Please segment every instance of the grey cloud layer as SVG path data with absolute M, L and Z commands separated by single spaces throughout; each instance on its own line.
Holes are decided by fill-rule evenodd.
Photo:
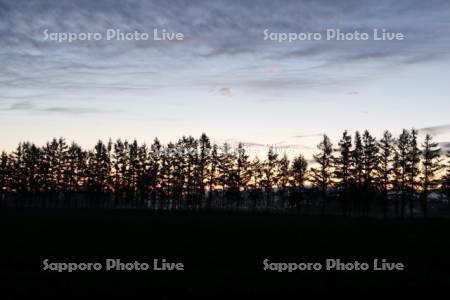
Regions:
M 17 90 L 111 89 L 132 91 L 142 89 L 162 89 L 208 85 L 225 86 L 222 95 L 230 95 L 236 86 L 265 96 L 267 90 L 296 88 L 313 89 L 332 84 L 360 81 L 378 75 L 372 70 L 379 68 L 380 72 L 388 65 L 406 65 L 448 58 L 446 50 L 450 47 L 450 22 L 448 17 L 450 2 L 444 0 L 426 1 L 330 1 L 163 1 L 0 1 L 0 89 L 4 97 L 19 97 Z M 287 32 L 323 31 L 328 28 L 339 28 L 343 30 L 370 30 L 375 27 L 404 32 L 408 40 L 400 42 L 330 42 L 326 41 L 289 43 L 280 44 L 263 40 L 263 30 Z M 46 28 L 54 32 L 103 32 L 110 27 L 125 31 L 151 32 L 155 27 L 184 33 L 186 40 L 177 42 L 137 41 L 98 41 L 66 43 L 62 44 L 43 40 L 43 32 Z M 339 71 L 345 63 L 354 65 L 351 77 Z M 270 66 L 283 63 L 282 72 Z M 371 64 L 371 72 L 363 67 Z
M 421 131 L 428 133 L 432 135 L 436 135 L 450 133 L 450 124 L 442 124 L 444 125 L 439 125 L 427 127 L 419 129 Z

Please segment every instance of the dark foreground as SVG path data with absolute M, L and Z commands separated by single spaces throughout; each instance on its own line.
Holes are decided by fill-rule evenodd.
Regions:
M 394 289 L 410 293 L 422 292 L 428 294 L 450 287 L 450 220 L 373 220 L 292 216 L 213 213 L 171 213 L 125 210 L 66 210 L 14 211 L 0 212 L 1 239 L 0 280 L 2 299 L 56 296 L 61 299 L 85 297 L 100 298 L 145 296 L 145 299 L 162 299 L 175 294 L 180 296 L 203 295 L 212 297 L 255 296 L 303 295 L 307 293 L 351 295 L 378 292 L 389 293 Z M 69 273 L 42 270 L 45 258 L 52 262 L 104 262 L 108 258 L 119 258 L 124 262 L 152 262 L 155 257 L 184 263 L 185 271 L 88 271 Z M 324 264 L 326 258 L 339 258 L 345 262 L 355 261 L 372 263 L 374 258 L 384 258 L 391 262 L 402 262 L 406 267 L 405 271 L 300 271 L 288 272 L 263 271 L 263 261 L 266 257 L 273 262 L 319 262 Z

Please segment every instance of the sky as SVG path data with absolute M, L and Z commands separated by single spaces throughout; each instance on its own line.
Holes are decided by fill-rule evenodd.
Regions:
M 404 128 L 418 128 L 422 134 L 431 133 L 443 148 L 450 148 L 450 1 L 383 1 L 227 1 L 223 0 L 197 1 L 48 1 L 0 0 L 0 150 L 12 151 L 20 141 L 32 141 L 39 145 L 54 137 L 64 137 L 69 141 L 75 140 L 85 147 L 92 147 L 98 139 L 123 138 L 149 143 L 157 136 L 163 142 L 175 141 L 184 134 L 198 137 L 205 131 L 214 142 L 245 143 L 257 156 L 270 145 L 290 155 L 301 152 L 309 157 L 325 132 L 336 143 L 344 130 L 354 131 L 367 129 L 379 138 L 386 128 L 397 134 Z M 376 29 L 404 34 L 404 40 L 364 41 L 309 40 L 284 42 L 263 38 L 265 29 L 274 33 L 325 33 L 327 29 L 338 29 L 344 32 L 372 32 Z M 45 29 L 51 33 L 105 33 L 109 29 L 118 29 L 122 32 L 150 33 L 150 40 L 99 40 L 63 42 L 45 39 Z M 183 34 L 183 40 L 154 41 L 153 29 Z

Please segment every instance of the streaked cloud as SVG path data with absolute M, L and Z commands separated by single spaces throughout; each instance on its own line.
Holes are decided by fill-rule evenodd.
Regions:
M 323 133 L 317 133 L 313 134 L 303 134 L 291 136 L 294 138 L 304 138 L 315 137 L 319 137 L 323 136 Z
M 71 114 L 82 114 L 101 113 L 108 112 L 108 109 L 100 109 L 93 107 L 80 107 L 58 106 L 46 106 L 48 107 L 39 106 L 34 103 L 30 101 L 19 101 L 21 102 L 16 102 L 10 105 L 6 108 L 0 109 L 4 111 L 23 111 L 46 112 L 54 113 Z
M 430 126 L 431 127 L 420 128 L 419 131 L 420 131 L 431 134 L 432 135 L 436 135 L 450 133 L 450 124 L 442 124 L 444 125 Z

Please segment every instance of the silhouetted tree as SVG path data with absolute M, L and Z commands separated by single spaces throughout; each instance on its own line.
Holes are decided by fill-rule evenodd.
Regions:
M 290 173 L 292 177 L 291 183 L 290 184 L 293 190 L 290 196 L 291 201 L 291 207 L 296 207 L 298 212 L 300 211 L 301 203 L 303 199 L 303 193 L 304 185 L 306 178 L 306 173 L 308 164 L 305 158 L 301 154 L 294 158 L 292 165 Z M 307 208 L 309 209 L 310 202 L 308 198 L 307 203 Z
M 378 157 L 379 165 L 378 163 L 379 185 L 381 190 L 382 196 L 382 203 L 383 215 L 385 219 L 387 217 L 389 201 L 389 197 L 388 192 L 391 187 L 391 179 L 393 172 L 393 161 L 394 145 L 395 141 L 389 131 L 384 131 L 382 139 L 378 142 L 378 146 L 379 150 Z
M 160 209 L 164 207 L 169 207 L 170 204 L 173 210 L 174 209 L 178 208 L 181 195 L 179 195 L 176 185 L 176 178 L 179 177 L 180 169 L 179 163 L 177 162 L 175 154 L 175 145 L 172 143 L 168 143 L 167 146 L 163 147 L 161 153 L 160 159 L 161 163 L 159 174 L 159 181 L 158 179 L 160 194 L 158 199 L 158 203 L 152 208 L 156 209 Z M 169 204 L 169 197 L 171 198 L 171 202 Z
M 149 151 L 146 144 L 138 146 L 138 153 L 137 155 L 138 163 L 136 171 L 137 175 L 137 187 L 135 192 L 139 194 L 139 198 L 138 207 L 142 207 L 146 206 L 148 200 L 149 190 L 151 182 L 150 174 L 150 160 Z
M 149 183 L 151 191 L 151 207 L 155 209 L 158 193 L 158 189 L 161 185 L 160 179 L 162 163 L 161 159 L 162 153 L 162 146 L 159 140 L 156 137 L 150 148 L 149 159 L 149 172 L 148 170 Z
M 279 165 L 278 184 L 279 194 L 281 202 L 280 205 L 283 210 L 284 208 L 285 210 L 287 194 L 286 196 L 287 189 L 290 179 L 290 167 L 289 169 L 290 162 L 286 154 L 284 154 L 282 158 L 279 161 Z
M 99 206 L 103 204 L 104 197 L 104 193 L 109 190 L 108 182 L 110 175 L 110 157 L 107 146 L 100 140 L 99 140 L 93 150 L 88 153 L 88 170 L 87 174 L 88 180 L 87 185 L 91 195 L 90 200 L 91 201 L 90 205 Z
M 187 150 L 185 147 L 187 145 L 185 136 L 175 144 L 169 143 L 168 147 L 169 179 L 169 192 L 170 198 L 166 199 L 166 207 L 171 204 L 170 202 L 174 203 L 176 209 L 187 209 L 190 195 L 188 194 L 185 183 L 193 181 L 192 174 L 189 174 L 193 167 L 186 154 Z
M 321 211 L 323 215 L 326 209 L 327 201 L 327 192 L 328 188 L 332 182 L 332 162 L 333 160 L 332 155 L 333 151 L 332 144 L 330 140 L 327 135 L 323 135 L 323 139 L 317 147 L 321 152 L 317 154 L 313 155 L 314 161 L 320 166 L 311 169 L 311 179 L 313 183 L 316 187 L 320 189 L 321 193 Z
M 404 216 L 405 202 L 406 196 L 406 192 L 408 181 L 409 159 L 409 142 L 410 136 L 409 131 L 404 129 L 397 140 L 395 145 L 394 164 L 394 172 L 395 176 L 393 181 L 396 192 L 395 209 L 397 217 L 399 215 Z
M 277 184 L 278 168 L 279 170 L 278 154 L 274 152 L 274 150 L 271 146 L 268 151 L 267 157 L 264 163 L 263 168 L 264 178 L 262 182 L 264 188 L 266 192 L 266 210 L 273 205 L 273 187 Z
M 77 203 L 74 203 L 73 196 L 76 192 L 80 192 L 82 187 L 85 185 L 87 170 L 86 161 L 87 157 L 87 153 L 77 144 L 74 142 L 69 146 L 66 157 L 67 159 L 65 174 L 67 186 L 66 196 L 69 208 L 73 206 L 78 207 Z
M 199 139 L 199 157 L 198 162 L 197 173 L 196 177 L 198 178 L 199 186 L 199 196 L 200 203 L 200 207 L 203 203 L 204 197 L 206 192 L 205 188 L 208 181 L 208 166 L 211 160 L 210 154 L 211 156 L 211 144 L 210 140 L 204 132 Z
M 252 205 L 252 209 L 256 210 L 255 209 L 260 206 L 259 200 L 260 201 L 263 199 L 262 186 L 261 184 L 264 176 L 263 165 L 258 157 L 255 157 L 251 163 L 251 165 L 250 165 L 252 177 L 249 184 L 251 189 L 250 192 L 250 197 L 249 195 Z
M 440 160 L 440 148 L 438 148 L 438 143 L 433 142 L 431 137 L 428 133 L 422 146 L 423 147 L 422 156 L 423 157 L 422 164 L 423 170 L 421 178 L 422 193 L 421 194 L 421 200 L 423 216 L 427 217 L 428 199 L 428 195 L 429 191 L 434 189 L 437 187 L 438 181 L 435 177 L 437 172 L 441 169 Z
M 338 155 L 334 160 L 334 175 L 337 180 L 336 184 L 338 189 L 339 194 L 339 198 L 342 206 L 342 215 L 348 215 L 350 208 L 350 194 L 352 183 L 352 171 L 353 167 L 352 152 L 352 139 L 348 132 L 344 131 L 341 139 L 338 144 L 339 148 L 337 149 Z
M 353 164 L 352 176 L 358 189 L 361 189 L 364 179 L 364 157 L 362 139 L 360 134 L 359 131 L 355 131 L 354 144 L 354 148 L 352 151 L 352 166 Z
M 197 196 L 196 192 L 198 189 L 198 185 L 199 185 L 196 168 L 198 167 L 198 141 L 191 136 L 187 137 L 183 137 L 177 144 L 177 148 L 178 158 L 181 163 L 182 167 L 182 176 L 184 180 L 180 183 L 180 187 L 185 190 L 186 198 L 186 205 L 191 209 L 195 209 L 197 202 Z
M 10 186 L 12 169 L 10 167 L 10 160 L 7 153 L 3 151 L 2 152 L 0 156 L 0 207 L 2 207 L 5 200 L 6 193 L 10 192 L 11 191 L 11 187 Z
M 443 178 L 442 179 L 442 183 L 440 189 L 447 197 L 448 198 L 450 198 L 450 151 L 447 152 L 447 157 L 446 172 Z
M 128 151 L 128 141 L 123 142 L 121 139 L 118 139 L 113 146 L 114 151 L 112 155 L 113 159 L 113 168 L 114 172 L 113 177 L 113 182 L 115 194 L 115 205 L 124 205 L 125 197 L 126 190 L 128 186 L 127 175 L 127 169 L 129 164 Z
M 354 147 L 352 151 L 352 193 L 351 191 L 352 199 L 352 206 L 353 206 L 352 210 L 357 211 L 355 212 L 361 213 L 362 209 L 363 195 L 362 193 L 364 181 L 364 161 L 363 144 L 361 134 L 356 130 L 354 140 Z
M 27 142 L 22 144 L 22 148 L 23 174 L 23 183 L 24 187 L 22 188 L 24 199 L 22 199 L 23 204 L 28 206 L 32 205 L 32 200 L 38 195 L 40 187 L 39 165 L 40 157 L 40 149 L 33 144 Z
M 378 149 L 377 145 L 376 140 L 367 130 L 365 130 L 363 136 L 363 196 L 364 200 L 363 205 L 363 215 L 368 216 L 371 203 L 375 194 L 375 189 L 376 171 L 378 163 Z
M 237 200 L 237 207 L 239 208 L 241 205 L 243 200 L 240 195 L 240 191 L 246 191 L 248 183 L 251 179 L 251 170 L 250 166 L 249 157 L 246 153 L 245 149 L 242 143 L 239 143 L 236 152 L 237 152 L 236 163 L 236 169 L 234 173 L 236 174 L 235 178 L 237 183 L 235 184 L 236 188 L 237 196 L 236 194 Z
M 409 145 L 409 154 L 408 152 L 409 161 L 407 170 L 408 176 L 408 186 L 407 193 L 409 205 L 409 214 L 412 218 L 414 209 L 414 203 L 416 196 L 416 188 L 418 184 L 419 167 L 421 152 L 418 147 L 418 143 L 417 139 L 418 131 L 412 128 L 410 132 Z
M 231 171 L 234 167 L 235 159 L 230 146 L 228 143 L 224 143 L 220 150 L 221 150 L 218 161 L 218 176 L 220 185 L 222 190 L 221 197 L 221 202 L 220 207 L 224 207 L 229 208 L 229 203 L 228 199 L 226 201 L 226 193 L 232 184 L 232 176 Z
M 15 202 L 15 206 L 18 207 L 22 206 L 24 200 L 27 196 L 28 186 L 28 182 L 29 180 L 26 168 L 27 164 L 27 159 L 26 150 L 28 143 L 26 142 L 24 143 L 20 143 L 13 154 L 12 167 L 12 188 L 16 191 L 17 195 Z M 45 203 L 46 206 L 49 203 Z
M 217 176 L 219 161 L 220 159 L 218 151 L 218 147 L 215 143 L 212 147 L 210 158 L 210 167 L 208 171 L 208 184 L 209 190 L 208 195 L 207 208 L 210 209 L 212 204 L 214 191 L 218 183 L 218 174 Z
M 133 207 L 136 204 L 135 201 L 137 198 L 137 192 L 139 176 L 140 171 L 139 148 L 138 144 L 135 139 L 129 146 L 128 150 L 129 150 L 128 154 L 129 162 L 127 170 L 127 177 L 129 183 L 127 193 L 128 200 Z
M 63 182 L 64 172 L 64 167 L 66 152 L 68 147 L 64 139 L 60 138 L 61 139 L 53 139 L 51 143 L 48 146 L 48 151 L 49 157 L 48 157 L 50 165 L 51 171 L 52 172 L 48 173 L 51 190 L 51 198 L 50 196 L 51 205 L 58 206 L 59 204 L 61 195 L 64 188 L 65 183 Z

